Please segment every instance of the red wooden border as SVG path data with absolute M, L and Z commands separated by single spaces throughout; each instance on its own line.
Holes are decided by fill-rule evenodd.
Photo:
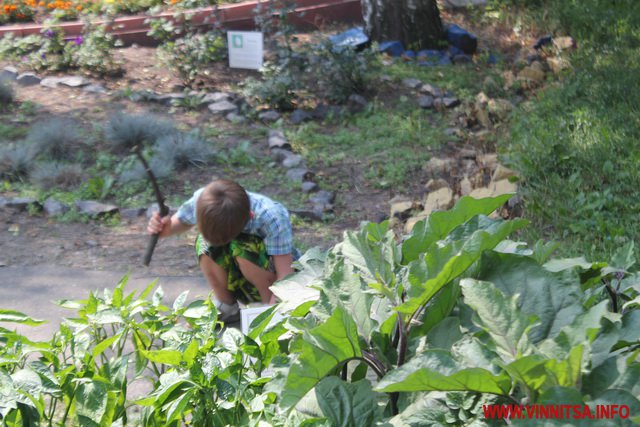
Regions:
M 318 28 L 327 23 L 334 22 L 359 23 L 362 19 L 360 0 L 296 0 L 294 10 L 289 18 L 294 25 L 303 29 Z M 138 15 L 118 18 L 108 25 L 108 31 L 127 44 L 135 43 L 143 45 L 152 45 L 157 43 L 147 35 L 149 27 L 144 21 L 151 17 Z M 231 30 L 248 30 L 254 28 L 254 10 L 259 5 L 268 3 L 257 1 L 248 1 L 243 3 L 218 5 L 218 15 L 223 28 Z M 205 7 L 182 12 L 193 14 L 192 23 L 198 27 L 204 27 L 211 26 L 215 20 L 214 12 L 216 7 Z M 22 24 L 0 27 L 0 37 L 12 32 L 16 36 L 26 36 L 32 34 L 39 34 L 43 26 L 36 24 Z M 81 34 L 83 25 L 80 21 L 60 23 L 58 27 L 62 29 L 67 37 L 73 37 Z M 165 12 L 152 16 L 156 18 L 175 19 L 173 12 Z M 96 21 L 95 24 L 104 24 L 106 21 Z

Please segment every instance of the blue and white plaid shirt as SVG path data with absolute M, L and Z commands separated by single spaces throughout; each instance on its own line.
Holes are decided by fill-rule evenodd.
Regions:
M 287 209 L 281 204 L 265 196 L 247 191 L 253 216 L 248 222 L 243 231 L 243 233 L 255 235 L 263 239 L 265 244 L 268 255 L 282 255 L 291 254 L 295 257 L 292 239 L 292 229 Z M 195 192 L 191 198 L 181 205 L 177 213 L 177 218 L 184 224 L 193 225 L 197 224 L 196 211 L 196 203 L 204 188 L 201 188 Z

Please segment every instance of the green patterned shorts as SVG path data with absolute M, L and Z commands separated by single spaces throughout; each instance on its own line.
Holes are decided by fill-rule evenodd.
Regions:
M 228 290 L 235 296 L 237 300 L 245 304 L 251 302 L 262 301 L 257 288 L 245 279 L 240 270 L 236 260 L 237 257 L 245 259 L 265 270 L 273 270 L 264 242 L 260 237 L 247 234 L 241 234 L 228 244 L 223 246 L 212 246 L 199 234 L 196 240 L 196 254 L 199 260 L 201 255 L 206 255 L 227 272 L 228 280 Z

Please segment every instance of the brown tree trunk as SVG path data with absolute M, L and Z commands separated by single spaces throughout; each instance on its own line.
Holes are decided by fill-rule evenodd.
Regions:
M 442 22 L 436 0 L 361 0 L 366 32 L 370 39 L 377 42 L 396 40 L 401 41 L 406 49 L 418 50 L 425 49 L 439 49 L 446 46 Z

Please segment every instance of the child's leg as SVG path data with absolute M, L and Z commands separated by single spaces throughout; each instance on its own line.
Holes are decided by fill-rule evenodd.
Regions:
M 236 303 L 236 297 L 228 290 L 228 275 L 226 271 L 209 257 L 205 255 L 199 257 L 199 265 L 202 272 L 207 281 L 214 292 L 215 298 L 222 302 L 230 305 Z
M 272 286 L 276 279 L 275 273 L 264 269 L 244 258 L 238 257 L 235 258 L 240 271 L 246 280 L 256 287 L 260 295 L 262 303 L 269 303 L 273 294 L 268 288 Z

